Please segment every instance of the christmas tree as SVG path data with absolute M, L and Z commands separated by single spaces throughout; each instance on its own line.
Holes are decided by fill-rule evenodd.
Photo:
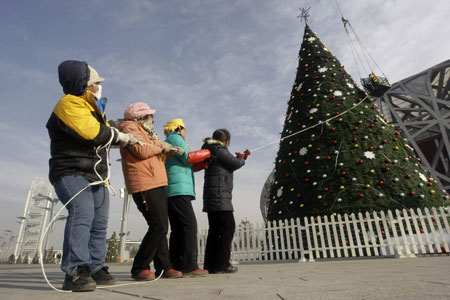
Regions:
M 326 215 L 409 208 L 438 207 L 448 203 L 448 197 L 423 167 L 406 140 L 390 125 L 383 118 L 372 99 L 363 92 L 346 72 L 343 66 L 306 24 L 300 52 L 296 78 L 289 101 L 279 149 L 275 163 L 275 179 L 270 191 L 267 217 L 268 221 Z
M 105 261 L 108 262 L 117 262 L 117 260 L 119 256 L 119 248 L 118 241 L 116 236 L 116 232 L 114 231 L 111 237 L 108 242 L 108 245 L 106 257 Z

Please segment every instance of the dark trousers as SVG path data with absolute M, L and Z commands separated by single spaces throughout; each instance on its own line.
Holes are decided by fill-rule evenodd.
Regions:
M 146 220 L 149 227 L 147 232 L 142 241 L 134 260 L 131 272 L 134 276 L 143 270 L 150 269 L 149 263 L 154 260 L 154 266 L 157 271 L 163 270 L 168 271 L 171 267 L 168 250 L 167 238 L 166 237 L 168 229 L 168 216 L 167 197 L 164 187 L 159 187 L 157 188 L 133 194 L 132 195 L 138 209 L 142 214 Z
M 231 266 L 230 259 L 232 242 L 235 230 L 235 219 L 232 211 L 219 211 L 215 212 L 208 212 L 208 217 L 209 227 L 205 251 L 204 268 L 211 273 L 222 271 Z
M 197 224 L 195 215 L 191 201 L 194 198 L 190 196 L 176 196 L 168 198 L 168 211 L 171 230 L 169 242 L 169 247 L 170 259 L 175 269 L 180 270 L 185 273 L 198 269 L 198 265 L 197 260 L 198 256 L 197 237 Z

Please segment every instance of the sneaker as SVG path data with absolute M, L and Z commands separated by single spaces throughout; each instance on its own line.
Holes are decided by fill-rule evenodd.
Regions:
M 109 267 L 105 266 L 100 269 L 100 270 L 93 274 L 92 273 L 92 278 L 93 278 L 97 285 L 114 285 L 116 281 L 116 278 L 109 273 Z
M 70 290 L 73 292 L 83 292 L 94 291 L 96 288 L 96 283 L 92 277 L 90 273 L 90 269 L 89 265 L 79 265 L 77 268 L 77 275 L 73 276 L 66 274 L 62 289 L 65 290 Z
M 183 272 L 183 277 L 199 277 L 204 276 L 208 274 L 208 271 L 203 269 L 197 269 L 190 272 Z
M 146 269 L 147 270 L 143 270 L 136 274 L 131 276 L 134 279 L 138 281 L 150 281 L 155 279 L 155 276 L 150 270 Z
M 179 278 L 183 277 L 183 273 L 172 268 L 166 271 L 164 271 L 163 275 L 160 277 L 165 278 L 172 279 Z M 160 274 L 161 270 L 160 272 L 157 274 Z
M 238 271 L 238 268 L 234 266 L 231 265 L 229 266 L 225 269 L 220 271 L 215 272 L 217 273 L 234 273 Z

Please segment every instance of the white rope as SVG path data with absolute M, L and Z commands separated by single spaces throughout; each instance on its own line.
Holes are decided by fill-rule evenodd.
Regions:
M 276 140 L 258 147 L 251 150 L 249 151 L 252 153 L 259 150 L 276 143 L 278 142 L 282 142 L 282 141 L 298 134 L 304 132 L 324 123 L 326 123 L 336 118 L 340 117 L 350 111 L 356 108 L 368 98 L 367 94 L 361 101 L 352 107 L 343 112 L 324 121 L 318 121 L 320 122 L 311 126 L 301 130 L 293 133 L 280 139 Z

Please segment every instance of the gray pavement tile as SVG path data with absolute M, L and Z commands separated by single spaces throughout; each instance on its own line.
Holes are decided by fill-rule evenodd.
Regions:
M 130 264 L 111 264 L 110 271 L 119 279 L 115 286 L 98 288 L 95 292 L 83 293 L 63 293 L 52 290 L 44 280 L 39 265 L 0 265 L 0 299 L 16 300 L 55 299 L 87 299 L 91 300 L 102 299 L 151 299 L 155 300 L 232 299 L 282 300 L 309 299 L 450 299 L 450 257 L 446 256 L 400 259 L 369 259 L 333 260 L 304 263 L 293 262 L 241 264 L 237 273 L 229 274 L 211 274 L 207 276 L 196 278 L 164 279 L 143 283 L 136 282 L 130 278 Z M 60 289 L 64 276 L 57 265 L 44 265 L 49 280 Z

